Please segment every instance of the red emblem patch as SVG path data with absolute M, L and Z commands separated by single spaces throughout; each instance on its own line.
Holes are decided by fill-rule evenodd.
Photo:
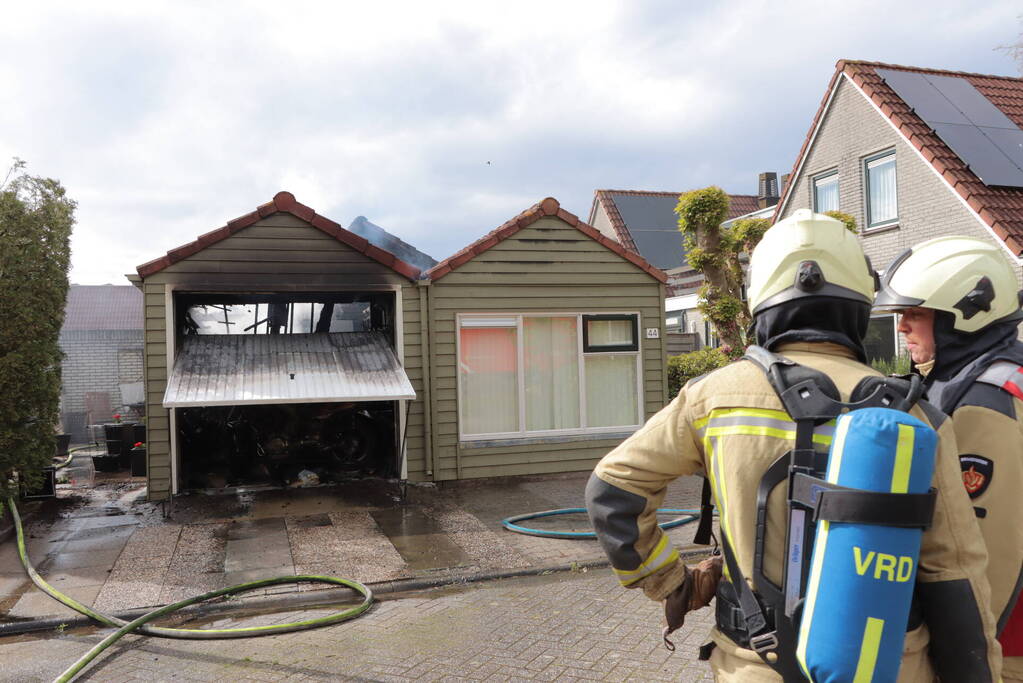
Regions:
M 969 470 L 963 472 L 963 480 L 967 491 L 972 494 L 980 490 L 987 479 L 983 474 L 977 473 L 974 467 L 971 466 Z
M 979 497 L 989 485 L 993 476 L 994 464 L 990 459 L 972 454 L 961 454 L 960 461 L 964 486 L 971 499 Z

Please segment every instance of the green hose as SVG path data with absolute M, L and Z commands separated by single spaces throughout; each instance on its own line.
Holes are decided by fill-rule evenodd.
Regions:
M 20 516 L 13 499 L 8 496 L 7 503 L 11 511 L 17 537 L 18 553 L 24 568 L 35 585 L 54 599 L 104 625 L 118 629 L 90 650 L 54 681 L 62 683 L 71 680 L 97 656 L 126 634 L 133 632 L 159 637 L 177 639 L 218 639 L 251 637 L 295 632 L 330 625 L 357 617 L 369 609 L 373 600 L 372 591 L 357 581 L 328 576 L 306 575 L 277 577 L 254 581 L 212 591 L 158 608 L 129 622 L 95 611 L 52 587 L 35 570 L 28 558 Z M 331 615 L 291 623 L 228 629 L 200 629 L 172 628 L 146 625 L 151 621 L 185 607 L 218 597 L 234 594 L 267 586 L 300 582 L 304 581 L 339 585 L 351 588 L 363 596 L 363 600 L 359 605 Z
M 54 470 L 60 470 L 70 465 L 73 460 L 75 452 L 91 449 L 93 446 L 80 446 L 75 448 L 68 450 L 66 459 L 54 466 Z

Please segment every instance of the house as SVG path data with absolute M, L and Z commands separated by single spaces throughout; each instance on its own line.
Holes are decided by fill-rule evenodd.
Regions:
M 1002 249 L 1019 274 L 1023 249 L 1023 150 L 1023 79 L 857 61 L 839 60 L 799 154 L 774 217 L 785 218 L 801 207 L 818 211 L 839 210 L 855 217 L 866 253 L 879 270 L 914 244 L 940 235 L 960 234 L 991 241 Z M 867 348 L 873 357 L 892 356 L 900 347 L 894 316 L 888 315 L 872 319 Z
M 667 326 L 670 334 L 684 333 L 697 335 L 696 348 L 713 344 L 716 339 L 712 326 L 704 320 L 697 309 L 697 291 L 703 282 L 703 276 L 688 265 L 675 211 L 681 192 L 665 192 L 626 190 L 596 190 L 588 221 L 602 233 L 638 254 L 668 274 Z M 767 172 L 759 175 L 757 195 L 729 195 L 730 203 L 727 224 L 739 219 L 771 213 L 779 195 L 777 173 Z M 678 349 L 688 349 L 688 344 L 673 345 L 673 353 Z
M 139 268 L 135 282 L 145 295 L 145 360 L 150 500 L 162 500 L 187 489 L 341 479 L 369 475 L 420 481 L 586 470 L 667 402 L 663 339 L 664 273 L 546 198 L 440 264 L 365 220 L 347 230 L 282 191 L 270 202 Z
M 133 405 L 141 409 L 142 393 L 143 306 L 141 293 L 135 287 L 108 285 L 89 286 L 73 284 L 69 287 L 64 319 L 59 338 L 59 344 L 64 356 L 62 363 L 61 420 L 64 431 L 72 435 L 72 443 L 84 443 L 90 439 L 88 426 L 110 421 L 114 413 L 130 411 Z

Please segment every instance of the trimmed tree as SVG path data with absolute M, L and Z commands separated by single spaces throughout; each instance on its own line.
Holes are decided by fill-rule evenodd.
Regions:
M 721 226 L 728 214 L 730 197 L 721 189 L 714 186 L 681 194 L 677 207 L 679 229 L 682 234 L 689 265 L 704 276 L 704 284 L 700 287 L 698 308 L 705 319 L 713 324 L 728 354 L 737 353 L 744 349 L 747 343 L 746 332 L 751 322 L 751 317 L 742 295 L 744 276 L 739 256 L 752 251 L 770 225 L 770 221 L 763 219 L 747 219 L 736 221 L 729 229 Z
M 0 496 L 16 494 L 12 481 L 17 478 L 30 487 L 37 486 L 41 478 L 40 470 L 51 463 L 55 450 L 55 428 L 58 423 L 62 355 L 58 343 L 67 295 L 71 229 L 74 223 L 75 205 L 57 180 L 26 175 L 23 162 L 16 160 L 0 189 L 0 352 Z

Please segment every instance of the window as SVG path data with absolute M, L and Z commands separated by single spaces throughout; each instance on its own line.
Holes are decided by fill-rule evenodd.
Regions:
M 896 338 L 896 324 L 894 315 L 886 315 L 871 318 L 868 324 L 867 332 L 864 339 L 864 345 L 868 362 L 876 360 L 890 361 L 895 358 L 897 349 Z
M 812 179 L 813 195 L 813 211 L 820 213 L 839 210 L 839 188 L 838 183 L 839 177 L 837 171 L 832 171 L 816 176 Z
M 898 219 L 895 151 L 888 151 L 883 153 L 869 157 L 865 161 L 865 176 L 867 203 L 867 216 L 868 228 L 882 227 L 896 224 Z
M 459 316 L 458 377 L 460 432 L 461 439 L 504 438 L 609 431 L 638 427 L 640 420 L 640 362 L 637 314 L 583 314 L 549 315 L 518 314 L 506 316 Z

